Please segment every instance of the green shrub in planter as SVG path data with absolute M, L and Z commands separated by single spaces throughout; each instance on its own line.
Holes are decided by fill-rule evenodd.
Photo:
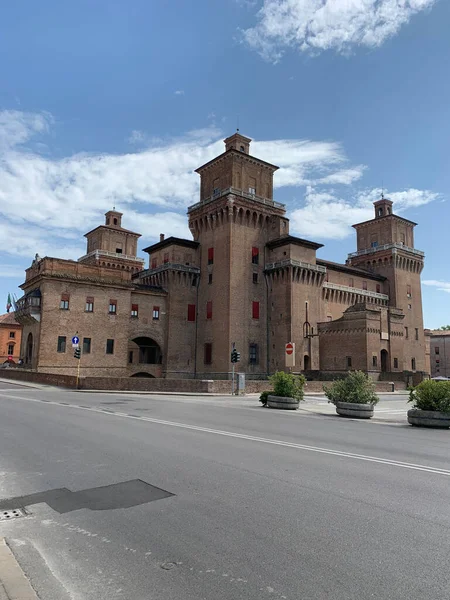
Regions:
M 289 398 L 293 398 L 299 401 L 303 400 L 304 391 L 303 390 L 306 380 L 303 375 L 295 375 L 281 371 L 278 371 L 269 378 L 274 388 L 273 392 L 269 392 L 270 395 Z
M 263 391 L 260 396 L 259 401 L 261 402 L 263 406 L 266 406 L 268 401 L 268 396 L 272 393 L 269 391 Z
M 375 392 L 375 382 L 362 371 L 353 371 L 348 373 L 346 377 L 335 381 L 329 386 L 323 386 L 324 392 L 330 403 L 336 404 L 339 402 L 376 405 L 379 400 Z
M 410 392 L 409 402 L 414 402 L 414 408 L 426 411 L 437 411 L 445 413 L 450 413 L 450 381 L 444 381 L 424 380 L 414 388 Z

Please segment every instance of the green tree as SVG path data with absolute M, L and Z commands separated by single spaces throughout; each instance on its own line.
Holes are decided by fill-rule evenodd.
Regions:
M 446 326 L 442 326 L 438 329 L 444 331 L 449 331 L 450 329 L 450 325 L 444 325 Z

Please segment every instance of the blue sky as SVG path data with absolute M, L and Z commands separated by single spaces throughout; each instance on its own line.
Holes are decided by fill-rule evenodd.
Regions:
M 84 233 L 103 221 L 103 213 L 114 205 L 125 212 L 123 224 L 142 233 L 141 248 L 156 240 L 160 232 L 189 237 L 185 208 L 197 200 L 198 182 L 194 169 L 223 149 L 222 139 L 237 128 L 253 139 L 252 153 L 281 167 L 276 176 L 275 198 L 288 205 L 292 233 L 324 243 L 320 256 L 343 262 L 356 243 L 351 224 L 372 217 L 372 201 L 378 198 L 382 184 L 399 214 L 417 222 L 415 247 L 426 252 L 423 286 L 425 326 L 434 327 L 449 323 L 450 267 L 442 244 L 448 234 L 450 179 L 448 144 L 450 139 L 450 79 L 447 72 L 450 59 L 450 2 L 443 0 L 171 0 L 106 1 L 67 3 L 48 0 L 4 3 L 0 25 L 0 239 L 0 302 L 10 292 L 20 295 L 19 284 L 35 253 L 76 259 L 84 253 Z

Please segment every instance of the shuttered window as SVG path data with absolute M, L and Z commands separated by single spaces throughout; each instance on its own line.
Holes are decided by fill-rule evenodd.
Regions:
M 190 322 L 195 322 L 196 318 L 196 305 L 194 304 L 188 304 L 188 313 L 187 320 Z

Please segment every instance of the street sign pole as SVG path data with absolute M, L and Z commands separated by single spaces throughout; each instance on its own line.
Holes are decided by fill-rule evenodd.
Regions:
M 295 365 L 295 343 L 291 342 L 287 342 L 285 346 L 285 365 L 288 369 L 289 367 L 289 372 L 292 372 L 292 367 L 296 366 Z
M 78 336 L 78 331 L 72 338 L 72 346 L 75 350 L 75 352 L 77 352 L 79 347 L 80 339 Z M 80 349 L 80 354 L 78 358 L 77 372 L 76 379 L 76 389 L 78 389 L 79 385 L 80 372 L 81 356 L 81 351 Z

